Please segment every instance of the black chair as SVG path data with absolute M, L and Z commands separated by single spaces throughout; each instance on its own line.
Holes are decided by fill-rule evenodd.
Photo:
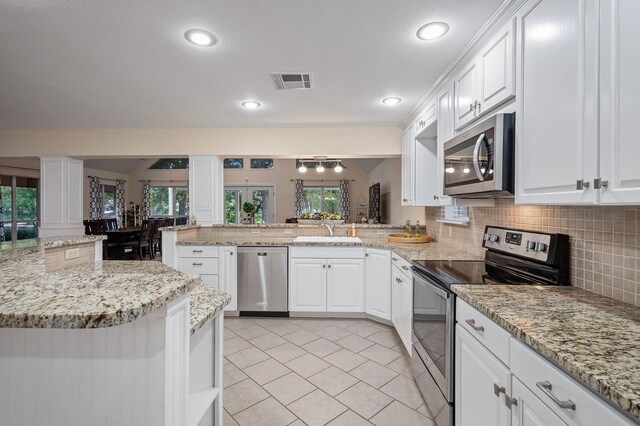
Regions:
M 155 223 L 154 220 L 143 220 L 142 222 L 140 236 L 133 241 L 121 243 L 125 251 L 125 255 L 127 254 L 126 249 L 129 248 L 132 250 L 128 253 L 133 255 L 137 254 L 140 260 L 143 260 L 148 252 L 150 260 L 154 259 L 151 243 L 152 238 L 155 227 Z
M 155 257 L 155 253 L 158 252 L 162 255 L 162 232 L 158 229 L 165 227 L 172 226 L 173 220 L 172 218 L 163 218 L 161 219 L 155 219 L 154 222 L 155 228 L 154 226 L 154 231 L 152 236 L 151 241 L 153 257 Z
M 105 224 L 103 220 L 84 220 L 83 223 L 85 227 L 85 235 L 103 235 L 105 231 Z
M 113 218 L 109 218 L 111 219 L 104 219 L 104 228 L 107 230 L 117 230 L 118 228 L 117 219 Z
M 188 217 L 184 216 L 179 217 L 175 218 L 175 224 L 176 226 L 181 225 L 186 225 L 188 220 Z

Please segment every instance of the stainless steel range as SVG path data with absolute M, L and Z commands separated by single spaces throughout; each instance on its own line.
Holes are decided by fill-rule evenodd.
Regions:
M 486 249 L 484 261 L 439 261 L 419 260 L 413 262 L 414 289 L 413 302 L 413 348 L 412 369 L 415 380 L 425 400 L 428 411 L 438 426 L 449 426 L 454 424 L 454 388 L 455 296 L 449 287 L 454 284 L 509 285 L 568 285 L 569 255 L 569 239 L 567 235 L 518 230 L 487 226 L 484 234 L 483 245 Z

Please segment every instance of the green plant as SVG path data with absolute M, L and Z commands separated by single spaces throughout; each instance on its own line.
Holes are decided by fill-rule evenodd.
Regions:
M 254 206 L 254 204 L 249 202 L 245 202 L 244 204 L 243 202 L 243 209 L 244 213 L 249 214 L 254 214 L 259 211 L 261 207 L 261 203 L 256 206 Z

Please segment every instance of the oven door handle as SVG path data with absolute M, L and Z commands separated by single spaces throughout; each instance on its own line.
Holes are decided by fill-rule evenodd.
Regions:
M 418 274 L 414 273 L 414 280 L 419 282 L 420 284 L 428 286 L 430 290 L 442 297 L 446 299 L 450 297 L 451 293 L 448 292 L 436 285 L 428 281 L 424 278 Z
M 480 167 L 479 160 L 480 152 L 480 148 L 486 137 L 486 133 L 482 133 L 478 138 L 475 145 L 473 155 L 473 162 L 474 168 L 479 180 L 482 182 L 485 180 L 485 176 Z

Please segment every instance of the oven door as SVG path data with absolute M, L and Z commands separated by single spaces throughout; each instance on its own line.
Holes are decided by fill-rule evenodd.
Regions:
M 446 290 L 433 281 L 414 270 L 413 333 L 415 337 L 413 345 L 415 351 L 424 364 L 430 375 L 447 402 L 452 403 L 454 398 L 453 379 L 454 344 L 455 310 L 454 302 L 455 298 L 452 292 Z

